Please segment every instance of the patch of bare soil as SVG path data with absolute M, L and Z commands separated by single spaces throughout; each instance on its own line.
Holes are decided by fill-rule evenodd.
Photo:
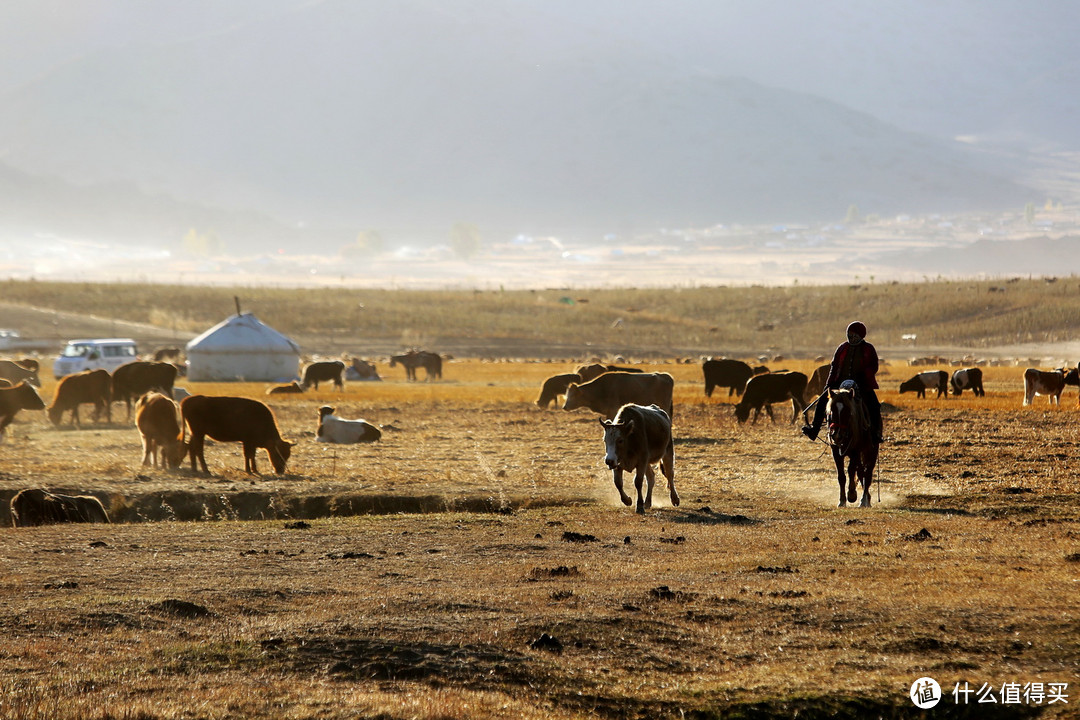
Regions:
M 138 434 L 117 413 L 110 425 L 52 429 L 39 412 L 20 415 L 0 453 L 0 487 L 8 494 L 28 484 L 97 494 L 118 524 L 0 529 L 0 715 L 22 718 L 179 717 L 470 718 L 917 717 L 907 693 L 915 679 L 931 675 L 943 687 L 942 717 L 987 717 L 985 706 L 957 707 L 950 693 L 956 683 L 1073 682 L 1080 655 L 1077 593 L 1080 515 L 1075 402 L 1021 408 L 1013 376 L 990 376 L 987 398 L 917 399 L 882 390 L 891 407 L 873 507 L 837 509 L 838 487 L 830 457 L 785 422 L 737 425 L 727 398 L 703 398 L 698 367 L 667 366 L 676 377 L 676 480 L 683 504 L 673 508 L 661 482 L 644 517 L 621 505 L 602 460 L 601 431 L 593 414 L 539 409 L 532 402 L 543 378 L 562 366 L 454 364 L 443 383 L 350 384 L 345 393 L 318 393 L 272 401 L 285 435 L 298 442 L 286 475 L 246 476 L 239 447 L 218 443 L 206 448 L 213 475 L 142 469 Z M 370 446 L 328 446 L 313 441 L 316 408 L 327 402 L 384 426 L 383 440 Z M 996 717 L 1067 717 L 1076 697 L 1067 705 L 995 704 Z

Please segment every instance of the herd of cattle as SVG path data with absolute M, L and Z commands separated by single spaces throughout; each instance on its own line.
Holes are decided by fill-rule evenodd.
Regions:
M 193 471 L 209 472 L 204 454 L 205 438 L 242 444 L 246 472 L 257 475 L 256 450 L 265 449 L 275 473 L 284 474 L 294 443 L 283 438 L 271 408 L 252 398 L 192 395 L 175 385 L 179 366 L 164 361 L 136 361 L 120 367 L 111 374 L 104 370 L 88 370 L 61 378 L 48 408 L 35 388 L 40 386 L 35 361 L 0 360 L 0 439 L 19 410 L 44 410 L 53 425 L 60 425 L 67 413 L 73 425 L 80 425 L 79 405 L 92 404 L 94 420 L 111 422 L 112 402 L 124 402 L 129 423 L 134 413 L 143 448 L 142 464 L 174 470 L 188 457 Z M 575 372 L 552 376 L 543 383 L 536 405 L 545 409 L 564 395 L 563 410 L 587 408 L 602 416 L 606 450 L 605 459 L 624 503 L 633 502 L 622 488 L 622 471 L 635 472 L 638 513 L 650 507 L 655 474 L 651 466 L 658 463 L 668 482 L 672 503 L 679 504 L 674 484 L 671 423 L 674 416 L 674 378 L 666 372 L 644 372 L 640 368 L 593 363 L 579 367 Z M 810 374 L 785 370 L 774 371 L 729 358 L 707 358 L 702 365 L 706 396 L 723 387 L 740 398 L 733 411 L 738 422 L 756 421 L 763 410 L 773 419 L 772 404 L 791 402 L 793 422 L 823 390 L 830 366 L 824 364 Z M 20 508 L 12 507 L 14 523 L 34 524 L 34 518 L 95 519 L 101 516 L 89 501 L 35 493 L 19 494 Z M 899 392 L 961 395 L 965 389 L 983 397 L 982 369 L 968 366 L 955 371 L 931 370 L 921 372 L 900 384 Z M 320 407 L 316 441 L 336 443 L 364 443 L 380 440 L 382 430 L 365 420 L 339 418 L 331 406 Z M 1025 406 L 1039 393 L 1058 403 L 1065 384 L 1080 385 L 1078 369 L 1043 371 L 1031 368 L 1025 372 Z M 308 363 L 299 382 L 272 388 L 267 392 L 303 391 L 326 381 L 343 390 L 347 367 L 341 360 Z M 434 353 L 412 351 L 391 359 L 391 366 L 404 365 L 408 378 L 415 381 L 417 368 L 425 368 L 429 380 L 442 377 L 442 358 Z M 362 369 L 365 379 L 378 377 L 373 365 Z

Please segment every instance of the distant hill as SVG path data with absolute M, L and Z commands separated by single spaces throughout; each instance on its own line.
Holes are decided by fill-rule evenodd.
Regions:
M 174 237 L 189 226 L 215 232 L 238 250 L 259 247 L 268 236 L 297 237 L 289 228 L 306 227 L 302 240 L 314 249 L 332 249 L 360 229 L 378 229 L 389 242 L 446 237 L 454 222 L 474 222 L 488 238 L 526 233 L 593 235 L 715 223 L 839 219 L 853 203 L 866 213 L 952 212 L 1022 206 L 1040 195 L 1016 181 L 1022 168 L 955 143 L 909 132 L 834 102 L 677 62 L 654 45 L 585 25 L 549 25 L 565 16 L 536 4 L 440 3 L 433 0 L 401 0 L 393 3 L 328 1 L 251 14 L 246 21 L 187 37 L 111 47 L 73 59 L 1 95 L 0 134 L 7 142 L 3 160 L 13 168 L 68 184 L 6 173 L 4 180 L 14 192 L 32 195 L 19 220 L 47 231 L 59 222 L 108 239 Z

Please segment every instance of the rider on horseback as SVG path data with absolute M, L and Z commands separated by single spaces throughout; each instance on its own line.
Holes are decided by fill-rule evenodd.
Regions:
M 812 440 L 816 440 L 825 417 L 826 407 L 824 399 L 829 389 L 837 389 L 844 380 L 853 380 L 869 414 L 872 433 L 876 443 L 882 442 L 883 430 L 880 403 L 874 391 L 878 388 L 876 374 L 879 364 L 877 352 L 873 345 L 865 341 L 867 331 L 864 323 L 856 321 L 847 326 L 847 341 L 838 346 L 834 354 L 823 394 L 816 402 L 815 412 L 812 424 L 802 426 L 801 431 Z

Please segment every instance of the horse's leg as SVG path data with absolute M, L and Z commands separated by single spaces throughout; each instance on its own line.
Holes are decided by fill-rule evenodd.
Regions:
M 844 458 L 834 446 L 833 451 L 833 457 L 837 472 L 839 487 L 839 500 L 838 507 L 846 507 L 845 482 L 846 480 L 844 468 Z
M 857 488 L 857 476 L 859 463 L 856 455 L 849 458 L 848 469 L 848 494 L 847 498 L 850 503 L 854 503 L 858 499 Z
M 873 472 L 876 465 L 877 453 L 877 449 L 876 445 L 871 445 L 864 455 L 863 462 L 863 494 L 861 502 L 861 507 L 869 508 L 871 505 L 871 489 Z

